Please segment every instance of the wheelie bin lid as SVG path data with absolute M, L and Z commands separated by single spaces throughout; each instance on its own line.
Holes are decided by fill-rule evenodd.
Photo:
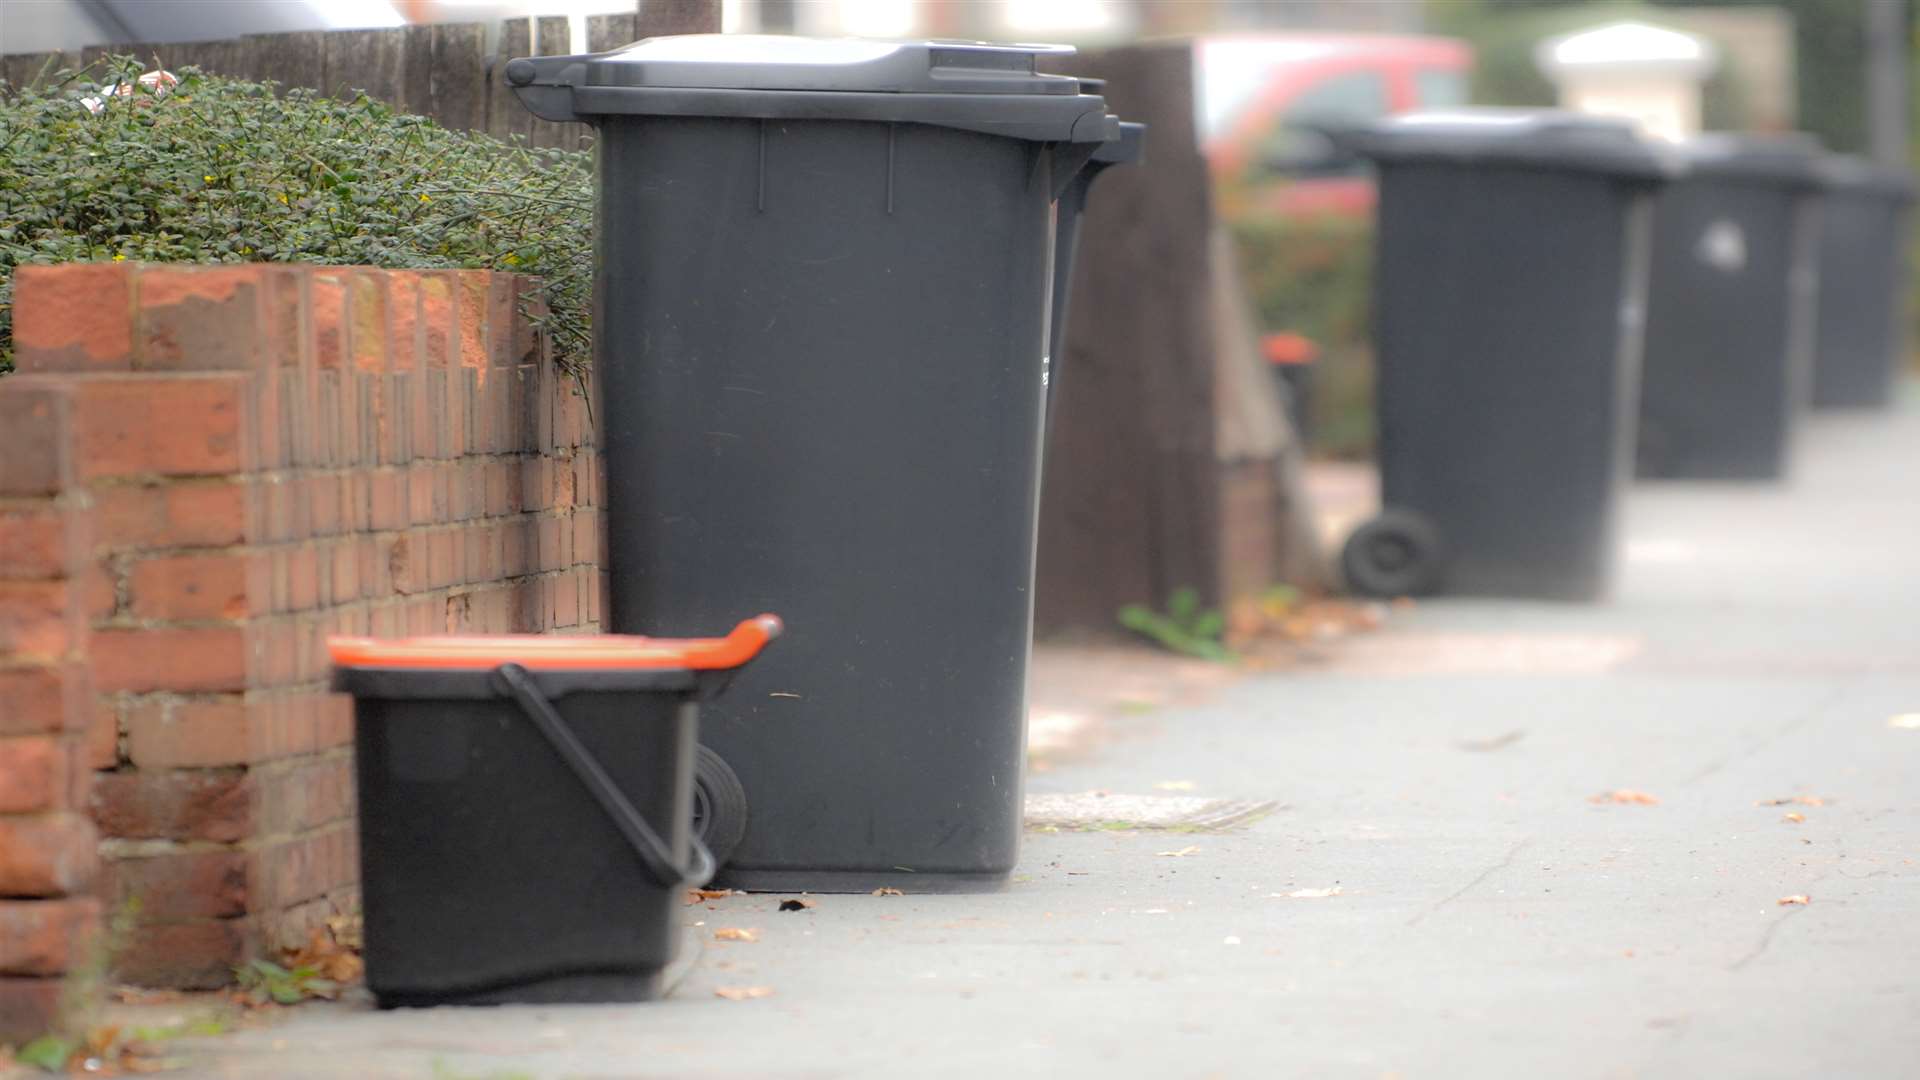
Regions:
M 1712 132 L 1699 135 L 1678 144 L 1678 153 L 1685 160 L 1688 178 L 1722 180 L 1791 187 L 1813 187 L 1822 183 L 1824 150 L 1817 138 L 1804 133 L 1758 134 Z
M 1912 202 L 1916 195 L 1915 177 L 1908 169 L 1886 166 L 1856 155 L 1828 154 L 1821 164 L 1821 178 L 1828 192 L 1854 193 L 1885 198 L 1902 203 Z
M 727 117 L 920 123 L 1045 142 L 1104 143 L 1119 138 L 1118 119 L 1107 115 L 1102 96 L 1084 91 L 1079 78 L 1038 72 L 1037 58 L 1073 53 L 1071 46 L 942 41 L 902 41 L 762 35 L 705 34 L 650 38 L 605 53 L 513 59 L 505 68 L 506 80 L 529 110 L 546 120 L 571 121 L 623 115 Z
M 1681 170 L 1680 160 L 1668 149 L 1641 136 L 1628 120 L 1555 110 L 1484 107 L 1409 113 L 1334 133 L 1335 139 L 1355 152 L 1383 163 L 1438 163 L 1468 166 L 1486 165 L 1597 174 L 1649 181 L 1665 181 Z
M 712 671 L 736 668 L 753 659 L 784 627 L 778 616 L 763 614 L 739 623 L 725 638 L 675 639 L 625 635 L 524 635 L 442 636 L 389 639 L 334 635 L 326 641 L 335 668 L 408 669 L 426 671 L 488 671 L 512 663 L 534 672 L 649 671 L 661 670 Z

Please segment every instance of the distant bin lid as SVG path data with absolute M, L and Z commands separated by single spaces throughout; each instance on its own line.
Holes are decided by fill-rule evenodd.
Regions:
M 1886 166 L 1856 155 L 1828 154 L 1821 165 L 1821 179 L 1830 192 L 1853 192 L 1887 198 L 1900 202 L 1912 202 L 1916 194 L 1915 176 L 1907 169 Z
M 1794 187 L 1812 187 L 1823 181 L 1824 148 L 1816 137 L 1803 133 L 1761 134 L 1711 132 L 1698 135 L 1677 145 L 1677 152 L 1685 162 L 1689 178 L 1734 180 Z
M 1338 141 L 1362 155 L 1384 163 L 1442 163 L 1464 165 L 1506 165 L 1556 171 L 1592 173 L 1652 181 L 1666 180 L 1677 174 L 1681 163 L 1668 149 L 1641 136 L 1628 120 L 1555 110 L 1486 107 L 1407 113 L 1336 134 Z
M 511 662 L 532 671 L 717 670 L 741 666 L 754 658 L 783 628 L 779 617 L 765 614 L 740 622 L 726 638 L 674 639 L 616 635 L 510 635 L 422 637 L 398 639 L 334 636 L 326 641 L 333 664 L 341 668 L 411 669 L 440 671 L 489 670 Z
M 1101 95 L 1083 92 L 1082 79 L 1038 72 L 1038 57 L 1072 54 L 1071 46 L 943 41 L 891 41 L 849 38 L 710 34 L 649 38 L 606 53 L 512 59 L 505 68 L 506 80 L 530 111 L 549 120 L 581 120 L 620 115 L 665 115 L 917 122 L 1050 142 L 1102 143 L 1118 138 L 1117 118 L 1107 117 Z

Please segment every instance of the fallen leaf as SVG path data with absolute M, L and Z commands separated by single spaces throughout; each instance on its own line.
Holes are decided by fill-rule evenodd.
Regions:
M 732 1001 L 740 1001 L 770 997 L 774 994 L 773 988 L 768 986 L 747 986 L 745 987 L 720 987 L 715 990 L 715 995 L 721 998 Z
M 724 941 L 757 942 L 759 938 L 759 931 L 752 929 L 733 927 L 724 927 L 716 929 L 713 935 L 715 940 Z
M 1783 897 L 1778 900 L 1777 904 L 1781 906 L 1796 905 L 1806 905 L 1810 903 L 1810 897 L 1804 894 L 1796 894 Z
M 718 889 L 697 888 L 686 891 L 685 904 L 692 905 L 707 901 L 721 899 L 734 895 L 734 889 Z
M 1168 780 L 1155 783 L 1154 788 L 1158 790 L 1169 791 L 1193 791 L 1196 786 L 1194 782 L 1186 780 Z
M 1783 822 L 1796 823 L 1800 823 L 1805 821 L 1805 816 L 1798 812 L 1789 812 L 1783 816 Z
M 1201 849 L 1197 846 L 1191 845 L 1178 850 L 1160 851 L 1155 854 L 1161 857 L 1173 857 L 1177 858 L 1186 857 L 1198 853 Z
M 1268 894 L 1274 898 L 1324 898 L 1341 895 L 1343 890 L 1339 885 L 1326 888 L 1312 888 L 1295 890 L 1284 894 Z
M 1764 800 L 1755 805 L 1766 806 L 1801 805 L 1818 807 L 1825 805 L 1825 800 L 1819 796 L 1801 795 Z
M 1460 740 L 1455 744 L 1461 749 L 1476 752 L 1490 752 L 1499 750 L 1519 742 L 1526 737 L 1527 732 L 1523 730 L 1516 730 L 1489 738 L 1474 740 Z
M 777 907 L 780 912 L 787 912 L 811 909 L 816 907 L 816 902 L 810 899 L 801 898 L 795 899 L 791 898 L 782 900 Z
M 1889 719 L 1888 726 L 1896 729 L 1911 730 L 1920 730 L 1920 713 L 1908 713 L 1894 716 Z
M 872 891 L 871 895 L 876 896 L 901 896 L 905 894 L 899 888 L 885 887 L 881 887 Z
M 1658 797 L 1648 793 L 1631 789 L 1617 789 L 1592 796 L 1588 801 L 1598 804 L 1651 805 L 1657 805 L 1661 802 Z

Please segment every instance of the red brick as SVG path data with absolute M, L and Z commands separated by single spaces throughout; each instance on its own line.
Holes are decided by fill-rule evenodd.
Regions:
M 460 570 L 454 533 L 449 529 L 439 529 L 426 536 L 427 572 L 427 581 L 430 588 L 441 588 L 456 584 Z
M 452 272 L 458 316 L 457 344 L 459 364 L 472 368 L 487 366 L 488 358 L 489 288 L 495 276 L 485 271 L 464 270 Z
M 264 266 L 256 264 L 215 266 L 151 265 L 141 267 L 137 278 L 134 368 L 141 370 L 172 371 L 245 370 L 264 365 L 268 353 L 267 306 Z
M 265 558 L 234 553 L 161 556 L 134 561 L 130 574 L 133 615 L 145 619 L 174 620 L 234 620 L 266 608 L 269 597 L 253 590 L 264 583 L 254 564 L 263 563 Z
M 22 1044 L 51 1031 L 60 1023 L 67 992 L 67 980 L 60 977 L 0 977 L 0 1043 Z
M 78 582 L 83 610 L 87 621 L 98 622 L 113 616 L 120 607 L 120 588 L 122 576 L 115 560 L 110 557 L 102 557 L 88 562 L 81 572 Z
M 252 958 L 255 946 L 252 920 L 243 917 L 148 924 L 137 927 L 129 936 L 127 946 L 115 957 L 115 978 L 134 985 L 182 989 L 215 989 L 232 983 L 234 969 Z
M 85 734 L 87 761 L 90 767 L 97 770 L 113 768 L 118 762 L 119 755 L 120 711 L 119 705 L 111 699 L 100 699 L 96 704 L 88 723 Z
M 426 365 L 443 367 L 458 363 L 456 348 L 458 340 L 458 312 L 453 297 L 458 277 L 455 271 L 422 272 L 420 280 L 422 355 Z
M 253 486 L 224 480 L 188 479 L 156 484 L 104 485 L 93 490 L 98 541 L 111 548 L 211 547 L 238 544 L 248 539 Z
M 328 552 L 331 565 L 331 596 L 333 604 L 346 604 L 358 599 L 360 595 L 358 544 L 356 540 L 349 539 L 335 543 Z
M 0 736 L 6 736 L 78 730 L 86 726 L 91 693 L 85 665 L 76 663 L 54 663 L 50 664 L 0 668 Z
M 355 368 L 364 371 L 380 371 L 386 369 L 390 326 L 388 312 L 389 292 L 386 272 L 377 270 L 357 269 L 351 272 L 351 350 Z
M 155 699 L 133 705 L 126 714 L 129 758 L 138 769 L 203 768 L 245 764 L 255 760 L 253 735 L 246 703 L 239 695 L 185 700 Z
M 58 975 L 76 966 L 93 934 L 98 932 L 101 906 L 97 899 L 88 897 L 60 900 L 0 901 L 0 973 L 11 975 Z
M 247 913 L 255 864 L 246 851 L 226 850 L 175 852 L 152 856 L 108 859 L 103 866 L 101 893 L 115 906 L 136 902 L 142 919 L 156 921 L 237 916 Z
M 78 645 L 81 628 L 77 604 L 84 597 L 80 587 L 68 581 L 22 582 L 0 580 L 0 655 L 10 654 L 49 659 L 61 658 Z
M 265 275 L 267 316 L 266 335 L 267 359 L 274 367 L 293 368 L 301 362 L 304 341 L 302 319 L 305 267 L 267 266 L 264 271 Z
M 243 768 L 213 769 L 122 770 L 102 773 L 95 780 L 92 796 L 93 818 L 105 835 L 117 838 L 233 843 L 254 835 L 257 813 L 257 784 Z
M 521 466 L 521 508 L 527 512 L 536 512 L 552 508 L 552 478 L 556 463 L 552 458 L 542 455 L 525 460 Z
M 562 628 L 578 626 L 580 619 L 580 574 L 575 571 L 568 571 L 552 578 L 553 614 L 551 625 Z
M 422 591 L 428 587 L 424 563 L 427 554 L 418 533 L 410 533 L 396 537 L 387 544 L 385 549 L 388 574 L 395 592 L 404 595 Z
M 0 897 L 58 896 L 81 892 L 88 888 L 98 868 L 98 839 L 93 823 L 84 815 L 69 811 L 25 817 L 0 817 Z
M 312 332 L 311 348 L 316 366 L 323 369 L 342 369 L 348 360 L 348 275 L 343 270 L 312 271 L 308 281 L 310 317 Z
M 537 545 L 537 520 L 530 517 L 523 516 L 504 521 L 500 567 L 501 577 L 514 578 L 523 576 L 529 572 L 532 566 L 532 557 Z
M 123 376 L 82 379 L 75 382 L 75 407 L 78 435 L 78 468 L 83 480 L 117 476 L 237 473 L 246 467 L 245 410 L 246 374 L 217 374 L 200 376 Z
M 71 394 L 65 381 L 15 374 L 0 382 L 0 431 L 5 431 L 8 442 L 6 454 L 0 454 L 0 495 L 32 495 L 57 494 L 71 487 L 74 483 Z
M 248 683 L 248 643 L 240 626 L 193 628 L 105 628 L 94 631 L 90 643 L 97 689 L 102 692 L 170 690 L 180 692 L 242 690 Z
M 36 501 L 0 506 L 0 551 L 6 554 L 0 561 L 0 578 L 20 580 L 40 580 L 73 576 L 90 546 L 87 535 L 88 515 L 72 506 L 48 500 Z
M 390 321 L 388 342 L 390 366 L 395 371 L 408 371 L 419 367 L 419 357 L 423 347 L 422 300 L 422 274 L 416 271 L 392 270 L 385 272 L 388 280 Z
M 407 473 L 393 469 L 381 469 L 367 477 L 368 488 L 369 526 L 375 531 L 386 531 L 402 529 L 408 526 Z
M 113 263 L 78 263 L 53 266 L 23 266 L 16 272 L 13 302 L 13 334 L 16 365 L 21 372 L 127 370 L 131 364 L 133 315 L 130 266 Z
M 66 795 L 68 790 L 66 741 L 49 735 L 0 737 L 0 814 L 34 813 L 57 809 L 68 809 Z
M 302 545 L 287 552 L 285 570 L 287 602 L 286 611 L 303 611 L 313 609 L 320 601 L 320 557 L 318 548 L 312 545 Z
M 282 382 L 297 378 L 297 374 L 284 373 L 267 361 L 263 361 L 262 366 L 255 371 L 251 383 L 252 395 L 249 414 L 253 425 L 253 447 L 250 459 L 261 469 L 283 469 L 291 463 L 290 429 L 282 407 Z
M 573 556 L 576 564 L 595 565 L 599 560 L 599 513 L 589 509 L 575 510 L 571 518 L 571 526 L 573 530 Z
M 548 515 L 538 519 L 537 553 L 533 569 L 537 571 L 549 571 L 563 569 L 567 564 L 563 557 L 563 537 L 570 537 L 568 522 L 560 516 Z
M 318 696 L 314 708 L 313 718 L 312 749 L 322 751 L 350 744 L 353 740 L 354 724 L 353 698 L 343 694 L 324 694 Z

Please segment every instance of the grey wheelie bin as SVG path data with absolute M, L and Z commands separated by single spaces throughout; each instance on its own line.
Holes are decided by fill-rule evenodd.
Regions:
M 1343 141 L 1378 165 L 1379 189 L 1374 296 L 1378 447 L 1383 512 L 1354 531 L 1342 554 L 1344 575 L 1353 591 L 1382 597 L 1436 592 L 1588 600 L 1604 593 L 1613 559 L 1617 496 L 1630 470 L 1637 370 L 1643 331 L 1652 195 L 1674 164 L 1622 122 L 1546 111 L 1461 110 L 1398 117 L 1343 136 Z
M 1653 258 L 1642 383 L 1636 470 L 1641 477 L 1722 480 L 1775 480 L 1788 472 L 1792 436 L 1808 400 L 1817 289 L 1821 147 L 1807 136 L 1762 137 L 1715 134 L 1698 137 L 1680 147 L 1687 173 L 1663 189 L 1655 203 Z
M 1905 325 L 1909 230 L 1915 189 L 1912 174 L 1851 157 L 1833 156 L 1827 162 L 1820 263 L 1821 285 L 1814 352 L 1813 405 L 1819 408 L 1874 408 L 1889 405 L 1906 349 Z
M 603 55 L 512 60 L 505 74 L 526 105 L 545 119 L 591 121 L 598 129 L 596 370 L 603 399 L 611 627 L 674 635 L 745 605 L 782 612 L 790 637 L 706 713 L 694 811 L 727 887 L 779 891 L 966 890 L 998 887 L 1015 864 L 1021 828 L 1026 683 L 1049 328 L 1057 217 L 1078 211 L 1075 183 L 1097 153 L 1121 141 L 1121 124 L 1078 79 L 1035 72 L 1048 47 L 733 36 L 655 38 Z

